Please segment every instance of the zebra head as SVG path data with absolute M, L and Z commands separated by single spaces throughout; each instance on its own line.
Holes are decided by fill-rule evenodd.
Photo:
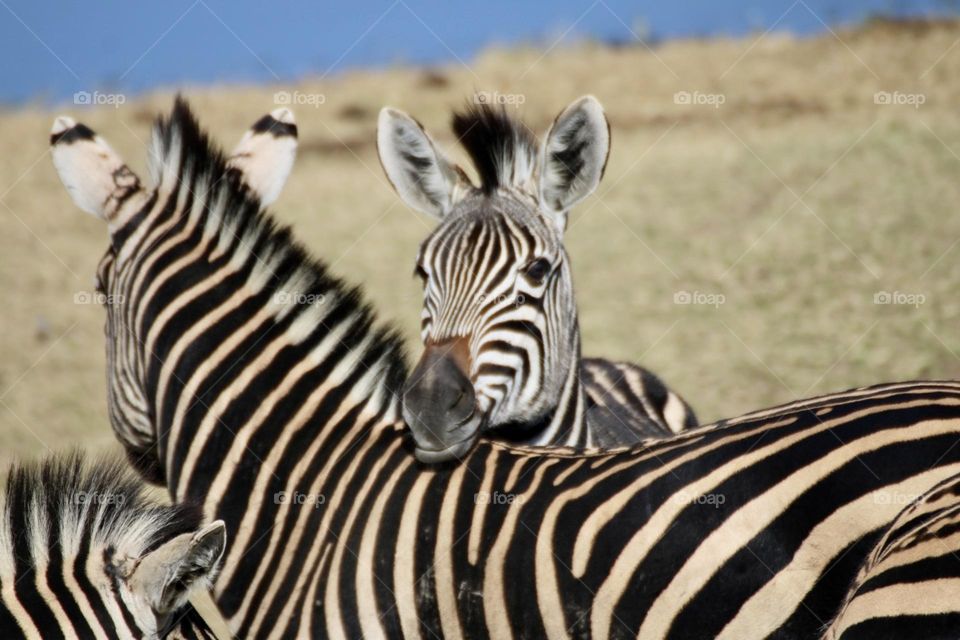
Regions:
M 405 114 L 387 107 L 381 111 L 378 126 L 378 149 L 384 170 L 406 205 L 440 219 L 440 224 L 421 245 L 415 268 L 425 287 L 421 323 L 424 352 L 405 389 L 403 400 L 404 417 L 413 432 L 419 459 L 429 462 L 451 459 L 466 454 L 483 431 L 495 429 L 522 441 L 559 422 L 554 418 L 578 403 L 579 332 L 569 261 L 562 242 L 568 210 L 595 190 L 604 171 L 609 148 L 609 127 L 598 100 L 589 95 L 574 102 L 556 118 L 540 147 L 528 129 L 501 109 L 480 105 L 453 116 L 453 130 L 477 169 L 481 184 L 475 187 L 462 170 L 447 159 L 420 124 Z
M 110 244 L 98 267 L 96 282 L 97 295 L 107 309 L 107 336 L 108 406 L 113 429 L 125 447 L 132 462 L 148 480 L 162 483 L 164 479 L 159 463 L 154 426 L 145 392 L 146 363 L 142 359 L 143 346 L 138 338 L 143 316 L 131 298 L 143 294 L 150 284 L 137 277 L 138 268 L 158 265 L 136 265 L 142 258 L 145 228 L 143 217 L 152 205 L 171 197 L 176 202 L 177 195 L 143 187 L 138 177 L 106 142 L 86 125 L 61 115 L 55 120 L 51 133 L 53 162 L 61 180 L 77 206 L 107 222 Z M 293 166 L 297 144 L 297 131 L 292 112 L 288 109 L 278 109 L 259 119 L 243 136 L 228 161 L 228 178 L 238 182 L 238 191 L 246 190 L 256 196 L 262 205 L 271 203 L 277 198 Z M 161 165 L 162 147 L 176 141 L 166 140 L 159 129 L 155 129 L 150 156 L 153 184 L 178 185 L 177 167 Z M 150 214 L 170 217 L 171 211 L 162 206 Z M 169 227 L 169 237 L 178 237 L 172 222 L 165 221 Z
M 0 638 L 213 638 L 213 633 L 188 601 L 191 595 L 210 588 L 226 544 L 224 522 L 218 521 L 202 527 L 197 508 L 163 505 L 148 497 L 143 484 L 122 461 L 89 463 L 78 454 L 48 458 L 41 463 L 16 468 L 10 473 L 0 506 Z

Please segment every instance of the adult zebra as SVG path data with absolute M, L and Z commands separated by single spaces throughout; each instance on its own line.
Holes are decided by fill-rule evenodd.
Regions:
M 537 141 L 528 128 L 499 109 L 483 103 L 453 116 L 453 130 L 479 173 L 480 187 L 474 186 L 462 169 L 449 161 L 418 122 L 400 111 L 384 107 L 379 116 L 377 143 L 381 163 L 394 188 L 408 206 L 440 220 L 440 224 L 420 246 L 415 271 L 425 287 L 421 329 L 425 350 L 405 392 L 404 415 L 416 438 L 418 458 L 428 463 L 455 459 L 470 449 L 482 434 L 523 444 L 610 448 L 637 443 L 646 437 L 663 437 L 696 425 L 696 417 L 687 403 L 656 376 L 638 365 L 581 358 L 579 325 L 568 256 L 562 242 L 569 209 L 595 191 L 603 175 L 609 151 L 609 126 L 598 100 L 587 95 L 570 105 L 553 123 L 538 159 Z
M 177 501 L 199 500 L 207 517 L 223 519 L 232 543 L 214 587 L 215 598 L 234 635 L 241 637 L 579 637 L 706 638 L 814 637 L 836 613 L 861 562 L 900 508 L 874 500 L 877 491 L 920 492 L 960 470 L 960 383 L 895 383 L 804 401 L 695 430 L 639 448 L 583 456 L 563 449 L 532 449 L 482 442 L 458 466 L 432 467 L 417 464 L 400 416 L 399 390 L 405 380 L 402 348 L 393 332 L 379 328 L 356 290 L 345 286 L 304 253 L 229 171 L 182 101 L 154 133 L 154 189 L 104 193 L 100 188 L 119 162 L 91 132 L 58 132 L 52 152 L 63 177 L 78 162 L 90 173 L 68 186 L 77 200 L 103 203 L 95 212 L 107 221 L 111 242 L 98 273 L 106 294 L 110 409 L 114 430 L 140 468 L 163 480 Z
M 216 638 L 187 599 L 211 584 L 226 544 L 223 522 L 202 526 L 198 508 L 163 505 L 148 497 L 142 482 L 122 463 L 114 461 L 89 462 L 79 454 L 46 457 L 42 462 L 12 468 L 0 504 L 0 636 L 7 640 L 18 638 L 181 639 Z

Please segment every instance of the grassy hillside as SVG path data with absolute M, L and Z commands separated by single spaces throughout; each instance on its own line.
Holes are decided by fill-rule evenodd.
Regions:
M 876 24 L 807 41 L 774 34 L 758 39 L 675 42 L 657 48 L 584 45 L 573 49 L 492 51 L 473 62 L 430 71 L 397 68 L 281 87 L 187 89 L 187 95 L 216 137 L 229 147 L 255 118 L 274 107 L 275 91 L 323 96 L 322 104 L 294 104 L 303 142 L 295 172 L 274 211 L 336 271 L 365 286 L 379 310 L 403 329 L 415 353 L 420 287 L 409 275 L 416 246 L 433 224 L 401 205 L 382 175 L 374 150 L 376 111 L 387 103 L 411 112 L 449 146 L 449 111 L 478 89 L 498 90 L 541 133 L 560 109 L 581 93 L 595 93 L 609 110 L 614 148 L 600 193 L 574 211 L 569 231 L 586 353 L 642 361 L 685 395 L 706 421 L 809 395 L 882 381 L 960 376 L 960 298 L 955 293 L 960 280 L 960 54 L 958 24 Z M 97 129 L 142 173 L 151 118 L 172 103 L 169 92 L 129 101 L 118 109 L 34 108 L 0 113 L 0 462 L 70 445 L 113 447 L 105 408 L 103 311 L 77 295 L 91 290 L 95 266 L 107 244 L 104 224 L 74 208 L 55 175 L 46 147 L 50 124 L 56 113 L 66 111 Z M 874 304 L 880 291 L 897 301 L 920 304 Z M 877 104 L 876 92 L 890 92 L 890 101 L 920 104 Z M 676 304 L 686 291 L 692 300 L 722 304 Z

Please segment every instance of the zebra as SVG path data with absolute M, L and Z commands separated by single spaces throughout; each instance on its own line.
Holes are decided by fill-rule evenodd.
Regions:
M 215 577 L 226 542 L 224 525 L 221 520 L 202 527 L 198 509 L 180 505 L 164 505 L 149 497 L 143 484 L 121 460 L 90 461 L 78 453 L 49 456 L 41 461 L 12 467 L 0 503 L 0 636 L 6 639 L 21 638 L 216 638 L 187 598 L 208 588 Z
M 75 203 L 83 210 L 94 214 L 106 206 L 117 206 L 125 197 L 141 192 L 140 180 L 123 162 L 112 148 L 89 128 L 67 116 L 56 118 L 49 142 L 60 151 L 54 155 L 54 162 L 65 187 L 75 198 Z M 287 108 L 279 108 L 255 120 L 226 159 L 227 170 L 220 179 L 233 179 L 238 187 L 265 206 L 273 203 L 278 197 L 292 170 L 298 145 L 298 130 L 293 112 Z M 152 430 L 148 416 L 132 407 L 126 407 L 126 419 L 148 438 Z M 131 401 L 123 388 L 110 386 L 108 390 L 110 411 Z M 100 175 L 102 181 L 95 190 L 81 186 L 88 177 Z M 145 478 L 154 482 L 163 483 L 154 470 L 139 467 Z M 150 458 L 130 458 L 136 467 Z M 83 141 L 92 141 L 95 147 L 85 148 Z M 96 154 L 92 156 L 82 151 L 96 148 Z M 102 263 L 98 268 L 98 272 L 110 266 Z M 103 291 L 98 273 L 98 291 Z M 73 155 L 76 149 L 81 149 L 81 154 Z M 108 358 L 112 355 L 108 344 Z
M 590 453 L 480 441 L 459 464 L 425 465 L 415 460 L 412 439 L 402 420 L 401 396 L 407 373 L 403 345 L 395 330 L 381 323 L 358 289 L 339 280 L 303 250 L 234 176 L 182 100 L 156 125 L 150 154 L 154 188 L 102 190 L 119 161 L 92 132 L 61 132 L 51 151 L 64 181 L 79 175 L 70 165 L 87 166 L 86 179 L 67 183 L 75 202 L 98 202 L 111 239 L 98 272 L 107 312 L 108 398 L 112 427 L 138 469 L 155 474 L 176 502 L 199 503 L 207 520 L 223 520 L 231 542 L 213 587 L 214 600 L 234 636 L 247 638 L 344 637 L 814 638 L 836 616 L 858 568 L 901 507 L 872 499 L 878 491 L 919 493 L 960 471 L 960 382 L 894 383 L 791 403 L 631 447 Z
M 450 162 L 418 122 L 404 113 L 385 106 L 379 115 L 377 143 L 382 167 L 402 200 L 412 208 L 439 219 L 441 225 L 420 245 L 415 271 L 425 287 L 421 334 L 425 349 L 404 395 L 404 416 L 415 436 L 420 461 L 443 462 L 463 456 L 483 433 L 525 444 L 607 448 L 639 442 L 644 437 L 666 437 L 697 423 L 688 404 L 650 372 L 638 366 L 580 357 L 580 335 L 569 260 L 562 241 L 569 209 L 595 191 L 604 173 L 610 142 L 609 126 L 600 103 L 590 95 L 574 101 L 556 118 L 538 155 L 537 142 L 530 130 L 504 110 L 485 104 L 474 105 L 453 116 L 453 130 L 478 171 L 481 186 L 475 187 L 460 167 Z
M 841 611 L 824 636 L 825 640 L 844 640 L 885 638 L 952 639 L 957 637 L 960 614 L 960 494 L 960 476 L 953 476 L 918 496 L 879 493 L 877 499 L 898 502 L 915 498 L 890 525 L 859 571 Z

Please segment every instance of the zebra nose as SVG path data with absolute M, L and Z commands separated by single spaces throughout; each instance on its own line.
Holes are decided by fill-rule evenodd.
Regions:
M 421 448 L 442 449 L 463 439 L 464 435 L 456 429 L 473 416 L 475 405 L 475 396 L 472 383 L 464 371 L 464 346 L 460 340 L 428 345 L 417 366 L 410 376 L 404 391 L 404 414 L 418 444 Z

